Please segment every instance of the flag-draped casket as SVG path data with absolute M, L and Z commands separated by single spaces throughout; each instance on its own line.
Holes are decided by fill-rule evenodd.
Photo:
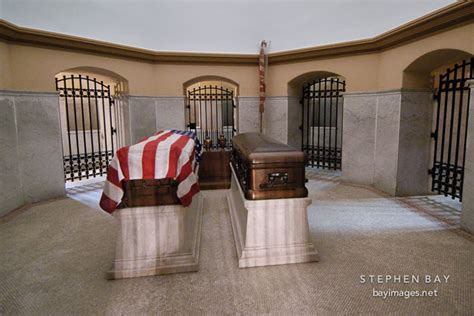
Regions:
M 173 130 L 162 130 L 136 144 L 119 149 L 109 166 L 106 180 L 100 203 L 100 207 L 111 214 L 117 207 L 127 207 L 160 205 L 181 204 L 185 206 L 190 205 L 194 195 L 199 192 L 199 187 L 197 174 L 198 162 L 200 155 L 201 145 L 193 132 Z

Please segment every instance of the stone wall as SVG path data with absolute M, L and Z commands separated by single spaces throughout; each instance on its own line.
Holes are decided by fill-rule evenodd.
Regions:
M 464 171 L 463 197 L 461 219 L 461 226 L 466 230 L 474 234 L 474 124 L 470 124 L 468 124 L 468 130 Z M 469 120 L 470 122 L 474 122 L 474 80 L 471 80 L 466 83 L 469 85 L 470 89 Z
M 59 117 L 59 101 L 56 93 L 32 93 L 1 91 L 0 96 L 0 185 L 1 189 L 0 202 L 0 216 L 26 203 L 31 203 L 64 195 L 64 180 L 60 122 Z
M 151 135 L 160 130 L 167 129 L 185 129 L 185 104 L 184 97 L 159 97 L 137 96 L 129 96 L 128 99 L 130 118 L 130 131 L 131 143 L 135 143 L 146 137 Z
M 431 91 L 396 91 L 368 93 L 345 94 L 344 99 L 342 173 L 345 180 L 350 182 L 371 185 L 393 196 L 401 196 L 430 194 L 428 169 L 430 168 L 431 140 L 431 128 L 433 104 Z

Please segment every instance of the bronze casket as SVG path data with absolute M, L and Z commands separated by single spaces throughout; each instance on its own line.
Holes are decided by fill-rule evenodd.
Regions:
M 305 186 L 305 171 L 306 157 L 303 152 L 264 135 L 256 133 L 247 133 L 238 135 L 233 138 L 232 165 L 236 174 L 246 199 L 252 200 L 307 197 L 308 192 Z

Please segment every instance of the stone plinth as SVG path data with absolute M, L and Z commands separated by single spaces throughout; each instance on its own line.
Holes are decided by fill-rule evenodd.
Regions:
M 163 274 L 198 271 L 203 199 L 201 193 L 193 197 L 193 203 L 188 207 L 176 205 L 126 208 L 117 210 L 113 215 L 118 220 L 119 228 L 115 258 L 112 269 L 108 274 L 108 279 L 115 279 L 137 277 Z
M 227 192 L 227 197 L 237 253 L 239 268 L 308 262 L 320 260 L 318 254 L 310 240 L 309 226 L 307 215 L 307 208 L 312 199 L 306 198 L 274 199 L 270 200 L 249 200 L 245 198 L 235 173 L 232 168 L 231 189 Z

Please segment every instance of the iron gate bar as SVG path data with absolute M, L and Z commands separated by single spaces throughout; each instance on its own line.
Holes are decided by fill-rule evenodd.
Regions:
M 99 112 L 98 97 L 97 82 L 96 78 L 93 79 L 94 85 L 94 95 L 95 99 L 96 115 L 96 122 L 98 131 L 97 135 L 99 151 L 99 171 L 101 176 L 103 176 L 102 163 L 102 152 L 100 138 L 100 125 Z
M 338 105 L 339 95 L 338 91 L 339 85 L 339 80 L 340 79 L 336 78 L 336 111 L 335 115 L 336 117 L 335 136 L 335 140 L 334 163 L 334 167 L 335 171 L 339 167 L 337 161 L 337 149 L 338 129 L 338 121 L 339 123 L 338 116 Z
M 80 152 L 79 145 L 79 141 L 77 123 L 76 102 L 75 97 L 74 78 L 72 74 L 71 76 L 72 94 L 73 94 L 72 98 L 73 100 L 74 116 L 75 132 L 76 140 L 77 158 L 76 157 L 78 169 L 80 169 L 79 167 L 80 163 L 80 159 L 79 152 Z M 79 171 L 79 180 L 81 180 L 81 175 Z M 74 169 L 74 163 L 73 165 L 73 171 Z
M 456 101 L 456 87 L 457 71 L 455 71 L 453 75 L 454 75 L 454 81 L 452 87 L 451 113 L 450 118 L 449 135 L 448 150 L 447 165 L 451 167 L 451 155 L 452 149 L 453 129 L 454 119 L 456 104 L 455 99 Z M 447 180 L 445 185 L 447 186 L 446 191 L 449 191 L 450 184 L 449 182 L 451 178 L 451 169 L 452 168 L 448 167 L 446 172 L 448 172 L 446 176 Z M 457 69 L 459 65 L 455 64 L 455 69 Z M 451 181 L 455 184 L 455 178 Z
M 112 125 L 112 109 L 115 104 L 115 101 L 111 98 L 110 93 L 110 85 L 108 85 L 107 88 L 107 94 L 109 101 L 109 120 L 110 126 L 111 144 L 111 148 L 112 152 L 116 152 L 114 150 L 114 143 L 113 139 L 114 129 Z
M 449 85 L 447 82 L 445 85 L 445 98 L 444 103 L 445 105 L 443 113 L 443 129 L 442 133 L 441 152 L 440 163 L 441 167 L 443 166 L 444 156 L 444 143 L 446 132 L 446 127 L 447 109 L 448 99 L 449 89 Z M 443 169 L 440 169 L 440 173 L 441 172 L 438 176 L 438 193 L 441 193 L 441 189 L 443 174 L 442 176 Z M 447 74 L 447 78 L 449 81 L 449 71 Z
M 467 61 L 463 60 L 461 70 L 461 89 L 459 105 L 458 122 L 457 127 L 456 148 L 455 153 L 455 157 L 454 166 L 455 164 L 453 179 L 452 187 L 451 189 L 452 195 L 456 195 L 456 185 L 458 173 L 458 165 L 459 153 L 460 137 L 462 117 L 462 108 L 464 91 L 463 90 L 462 81 L 464 81 L 465 75 L 465 70 L 466 62 Z M 454 110 L 454 105 L 453 108 Z
M 96 177 L 96 169 L 94 145 L 93 134 L 93 126 L 92 121 L 93 123 L 92 112 L 90 102 L 90 90 L 89 77 L 88 75 L 86 76 L 87 92 L 88 104 L 90 128 L 91 149 L 92 153 L 91 157 L 92 161 L 93 171 L 93 176 Z
M 89 165 L 86 140 L 85 129 L 84 106 L 83 101 L 82 78 L 80 74 L 79 76 L 79 83 L 80 91 L 79 89 L 80 98 L 81 110 L 83 137 L 84 148 L 85 158 L 86 178 L 89 178 Z M 82 170 L 80 170 L 80 173 L 82 173 Z M 81 164 L 78 165 L 81 166 Z
M 329 147 L 328 145 L 329 153 L 329 164 L 328 169 L 331 169 L 332 156 L 331 143 L 332 125 L 332 107 L 333 106 L 330 106 L 329 125 Z M 331 78 L 330 81 L 330 104 L 332 105 L 333 91 L 333 78 Z

